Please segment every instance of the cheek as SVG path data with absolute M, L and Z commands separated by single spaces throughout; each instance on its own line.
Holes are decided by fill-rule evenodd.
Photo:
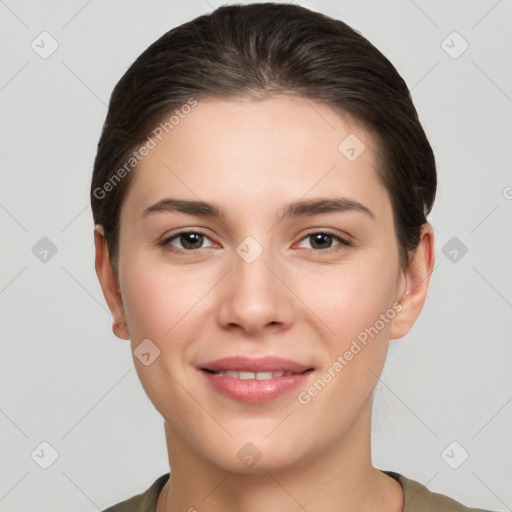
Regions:
M 127 268 L 127 276 L 124 281 L 123 294 L 128 326 L 132 337 L 132 342 L 136 343 L 142 338 L 151 338 L 156 343 L 171 335 L 174 328 L 187 314 L 198 300 L 197 293 L 189 276 L 187 279 L 185 272 L 174 272 L 141 263 Z
M 301 285 L 303 296 L 307 298 L 307 304 L 327 325 L 336 341 L 337 348 L 342 348 L 360 333 L 374 325 L 379 319 L 381 314 L 385 314 L 391 309 L 391 316 L 396 292 L 396 282 L 398 277 L 394 260 L 387 264 L 385 258 L 379 262 L 371 262 L 359 261 L 349 265 L 344 265 L 335 270 L 330 270 L 322 276 L 316 275 L 314 279 L 306 279 L 302 274 Z M 378 322 L 379 330 L 386 334 L 390 324 L 386 322 L 384 327 Z
M 334 333 L 325 337 L 323 345 L 321 365 L 316 381 L 302 391 L 300 404 L 307 402 L 322 414 L 328 415 L 334 425 L 343 426 L 359 411 L 371 396 L 386 359 L 391 322 L 397 312 L 394 300 L 395 281 L 397 277 L 393 264 L 381 264 L 364 265 L 364 269 L 354 265 L 330 274 L 329 279 L 316 280 L 324 286 L 310 287 L 308 298 L 311 308 Z
M 170 313 L 173 300 L 173 288 L 167 289 L 165 296 L 162 291 L 167 288 L 164 279 L 157 280 L 155 276 L 140 268 L 133 267 L 128 270 L 129 277 L 124 279 L 123 296 L 128 326 L 130 331 L 132 343 L 136 344 L 143 338 L 158 338 L 171 327 L 170 323 L 172 319 Z
M 206 292 L 203 287 L 194 286 L 198 276 L 192 277 L 186 270 L 172 269 L 165 265 L 156 265 L 133 258 L 125 260 L 123 292 L 123 299 L 133 352 L 143 340 L 149 339 L 159 350 L 158 357 L 147 366 L 138 361 L 134 353 L 134 364 L 141 383 L 156 409 L 164 413 L 169 407 L 169 397 L 172 397 L 173 408 L 190 400 L 178 384 L 184 380 L 182 372 L 187 356 L 187 348 L 196 338 L 191 329 L 200 323 L 197 317 L 200 312 L 200 299 Z
M 354 272 L 352 276 L 348 276 L 343 281 L 346 287 L 337 317 L 333 314 L 333 320 L 337 333 L 335 345 L 330 355 L 331 365 L 333 361 L 341 362 L 343 368 L 339 374 L 338 385 L 351 390 L 351 397 L 347 397 L 347 401 L 361 401 L 368 397 L 375 385 L 386 359 L 391 324 L 400 306 L 395 302 L 396 284 L 398 276 L 394 258 L 387 261 L 384 257 L 380 262 L 365 265 L 365 272 Z
M 142 340 L 149 339 L 159 348 L 161 356 L 158 360 L 158 365 L 163 365 L 174 373 L 190 358 L 190 352 L 205 322 L 205 307 L 211 307 L 211 302 L 214 298 L 214 288 L 221 275 L 210 267 L 198 265 L 181 266 L 173 265 L 159 258 L 145 258 L 142 250 L 140 255 L 133 254 L 125 259 L 123 270 L 123 300 L 133 351 Z

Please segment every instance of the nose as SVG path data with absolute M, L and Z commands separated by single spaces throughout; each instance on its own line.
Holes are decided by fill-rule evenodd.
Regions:
M 287 273 L 282 265 L 270 256 L 270 251 L 264 251 L 255 261 L 249 262 L 235 252 L 233 256 L 233 268 L 222 282 L 222 289 L 219 297 L 218 320 L 222 327 L 226 329 L 242 331 L 251 336 L 261 336 L 270 330 L 274 332 L 288 327 L 292 323 L 294 311 L 293 304 L 294 294 L 287 285 Z

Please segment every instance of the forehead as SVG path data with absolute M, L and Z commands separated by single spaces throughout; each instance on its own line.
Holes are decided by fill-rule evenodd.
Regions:
M 263 100 L 202 100 L 176 123 L 158 139 L 154 137 L 155 146 L 142 160 L 135 171 L 125 203 L 130 203 L 130 211 L 140 211 L 167 195 L 218 202 L 231 205 L 239 210 L 245 207 L 256 213 L 266 207 L 275 207 L 308 196 L 342 195 L 362 203 L 371 203 L 374 212 L 381 215 L 389 206 L 388 198 L 375 169 L 374 142 L 369 134 L 353 120 L 336 112 L 328 106 L 297 97 L 278 96 Z

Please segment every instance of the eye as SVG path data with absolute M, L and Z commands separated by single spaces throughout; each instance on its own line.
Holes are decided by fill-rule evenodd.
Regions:
M 182 231 L 160 242 L 160 245 L 169 250 L 177 252 L 191 252 L 202 248 L 204 241 L 209 239 L 205 234 L 199 231 Z M 181 247 L 176 247 L 173 242 L 179 243 Z
M 180 253 L 191 252 L 207 247 L 213 247 L 213 243 L 208 246 L 203 247 L 204 240 L 210 240 L 206 234 L 200 231 L 181 231 L 168 238 L 164 239 L 159 245 L 163 246 L 165 249 Z M 310 249 L 317 251 L 326 252 L 340 245 L 345 246 L 351 246 L 351 243 L 339 236 L 328 232 L 321 231 L 311 233 L 302 238 L 301 242 L 311 239 L 311 244 Z M 338 243 L 333 245 L 333 241 Z M 179 243 L 179 246 L 174 245 Z
M 319 231 L 319 232 L 310 233 L 300 240 L 303 241 L 310 239 L 312 240 L 310 249 L 318 251 L 326 252 L 326 250 L 332 249 L 336 246 L 333 246 L 333 241 L 337 241 L 339 243 L 336 245 L 351 246 L 351 243 L 344 239 L 338 236 L 328 232 Z

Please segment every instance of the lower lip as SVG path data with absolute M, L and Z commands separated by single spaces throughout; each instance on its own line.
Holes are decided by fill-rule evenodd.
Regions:
M 256 404 L 271 401 L 293 390 L 305 382 L 312 372 L 309 371 L 299 374 L 263 380 L 252 379 L 246 380 L 242 380 L 224 375 L 220 375 L 201 370 L 211 385 L 219 392 L 235 400 Z

